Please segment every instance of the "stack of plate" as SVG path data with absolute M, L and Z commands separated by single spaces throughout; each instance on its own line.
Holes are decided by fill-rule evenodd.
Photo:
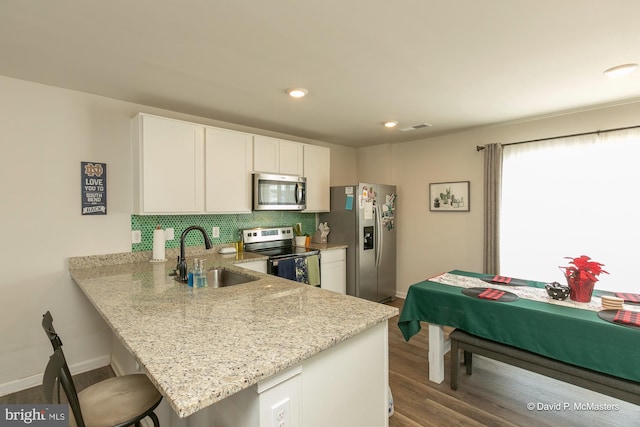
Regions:
M 602 303 L 602 308 L 606 310 L 611 309 L 618 310 L 623 309 L 623 304 L 624 300 L 621 298 L 613 296 L 603 296 L 601 297 Z

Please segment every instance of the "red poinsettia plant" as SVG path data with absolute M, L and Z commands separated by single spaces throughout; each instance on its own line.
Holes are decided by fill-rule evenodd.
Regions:
M 609 273 L 601 268 L 605 265 L 604 264 L 591 260 L 591 258 L 585 255 L 573 258 L 571 257 L 565 257 L 565 259 L 570 259 L 569 264 L 573 266 L 559 267 L 565 271 L 565 276 L 568 278 L 576 279 L 581 283 L 589 280 L 596 283 L 599 279 L 596 277 L 602 273 L 609 274 Z

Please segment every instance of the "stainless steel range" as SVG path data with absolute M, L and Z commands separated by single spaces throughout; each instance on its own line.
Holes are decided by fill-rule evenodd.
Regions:
M 304 247 L 294 246 L 293 243 L 294 232 L 292 227 L 288 226 L 281 227 L 261 228 L 246 229 L 242 231 L 243 247 L 245 251 L 268 256 L 267 267 L 267 274 L 280 275 L 278 271 L 278 264 L 282 261 L 311 256 L 314 255 L 320 256 L 320 251 Z

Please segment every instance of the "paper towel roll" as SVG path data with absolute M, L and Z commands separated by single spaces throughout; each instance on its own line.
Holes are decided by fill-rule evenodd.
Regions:
M 155 229 L 153 235 L 153 253 L 152 258 L 157 261 L 161 261 L 165 260 L 165 247 L 166 239 L 165 230 L 161 229 Z

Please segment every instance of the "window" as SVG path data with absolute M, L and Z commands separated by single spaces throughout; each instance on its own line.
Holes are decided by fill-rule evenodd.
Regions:
M 558 266 L 566 265 L 564 257 L 589 256 L 594 260 L 603 263 L 610 275 L 602 274 L 595 288 L 619 291 L 640 292 L 639 256 L 640 230 L 638 194 L 640 190 L 640 130 L 632 129 L 584 136 L 505 146 L 503 152 L 502 204 L 500 231 L 500 256 L 501 274 L 547 282 L 556 281 L 567 284 Z

